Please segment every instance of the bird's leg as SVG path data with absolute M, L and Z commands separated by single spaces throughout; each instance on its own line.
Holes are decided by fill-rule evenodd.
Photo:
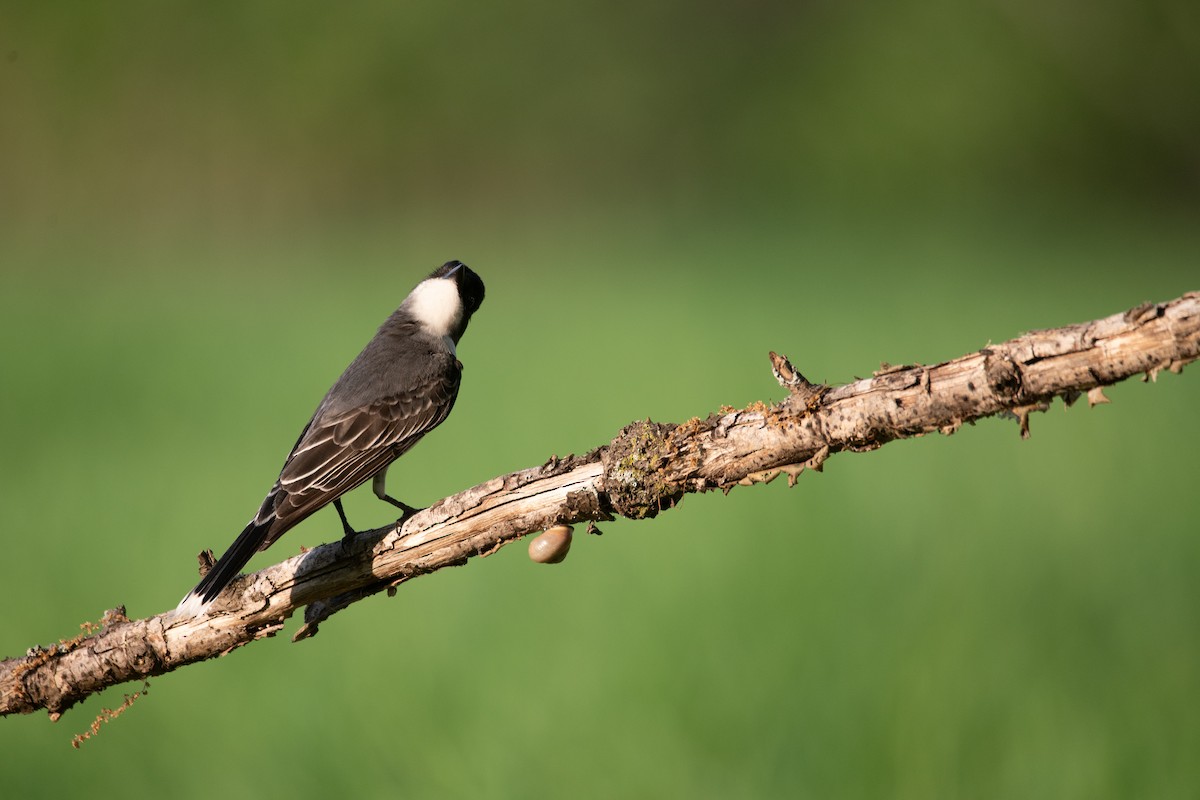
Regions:
M 372 483 L 372 487 L 373 491 L 378 498 L 387 502 L 402 510 L 402 515 L 398 521 L 399 524 L 403 524 L 407 519 L 423 509 L 410 506 L 388 495 L 385 490 L 386 468 L 374 476 Z
M 344 531 L 344 540 L 347 540 L 357 535 L 357 533 L 350 525 L 345 514 L 340 498 L 333 500 L 333 504 L 341 520 Z

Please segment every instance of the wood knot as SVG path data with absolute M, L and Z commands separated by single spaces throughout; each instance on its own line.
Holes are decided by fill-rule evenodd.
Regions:
M 682 498 L 685 491 L 670 478 L 669 468 L 675 449 L 671 436 L 677 426 L 645 420 L 633 423 L 622 429 L 604 452 L 602 459 L 604 470 L 602 481 L 603 488 L 614 511 L 622 516 L 633 519 L 653 518 L 662 509 L 672 507 Z
M 1022 375 L 1018 365 L 1008 354 L 989 349 L 985 353 L 984 368 L 989 387 L 995 396 L 1004 403 L 1012 403 L 1020 397 L 1023 387 Z

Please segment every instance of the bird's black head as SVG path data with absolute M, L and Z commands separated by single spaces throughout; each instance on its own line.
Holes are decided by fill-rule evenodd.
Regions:
M 457 344 L 465 331 L 472 315 L 482 304 L 485 291 L 483 282 L 476 273 L 460 261 L 449 261 L 433 272 L 413 290 L 402 306 L 410 318 L 415 319 L 430 333 L 436 336 L 448 336 Z
M 464 317 L 468 319 L 482 304 L 485 293 L 485 287 L 480 277 L 464 263 L 456 260 L 452 260 L 445 263 L 431 274 L 430 278 L 446 278 L 455 280 L 463 306 Z

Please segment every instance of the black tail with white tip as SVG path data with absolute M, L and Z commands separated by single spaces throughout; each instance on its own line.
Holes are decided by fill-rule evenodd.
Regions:
M 216 598 L 240 572 L 267 540 L 270 524 L 257 524 L 252 520 L 233 543 L 195 587 L 180 603 L 177 610 L 181 613 L 197 614 Z

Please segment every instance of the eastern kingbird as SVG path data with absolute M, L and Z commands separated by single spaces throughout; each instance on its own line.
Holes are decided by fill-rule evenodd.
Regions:
M 200 582 L 180 603 L 179 612 L 196 613 L 214 599 L 239 573 L 256 551 L 264 550 L 287 531 L 332 501 L 348 537 L 355 533 L 347 521 L 340 497 L 372 478 L 374 494 L 403 510 L 405 518 L 417 510 L 385 494 L 385 477 L 388 466 L 448 417 L 458 394 L 463 367 L 455 351 L 472 315 L 484 300 L 485 286 L 477 274 L 460 261 L 449 261 L 417 285 L 330 389 L 300 436 L 257 514 Z

